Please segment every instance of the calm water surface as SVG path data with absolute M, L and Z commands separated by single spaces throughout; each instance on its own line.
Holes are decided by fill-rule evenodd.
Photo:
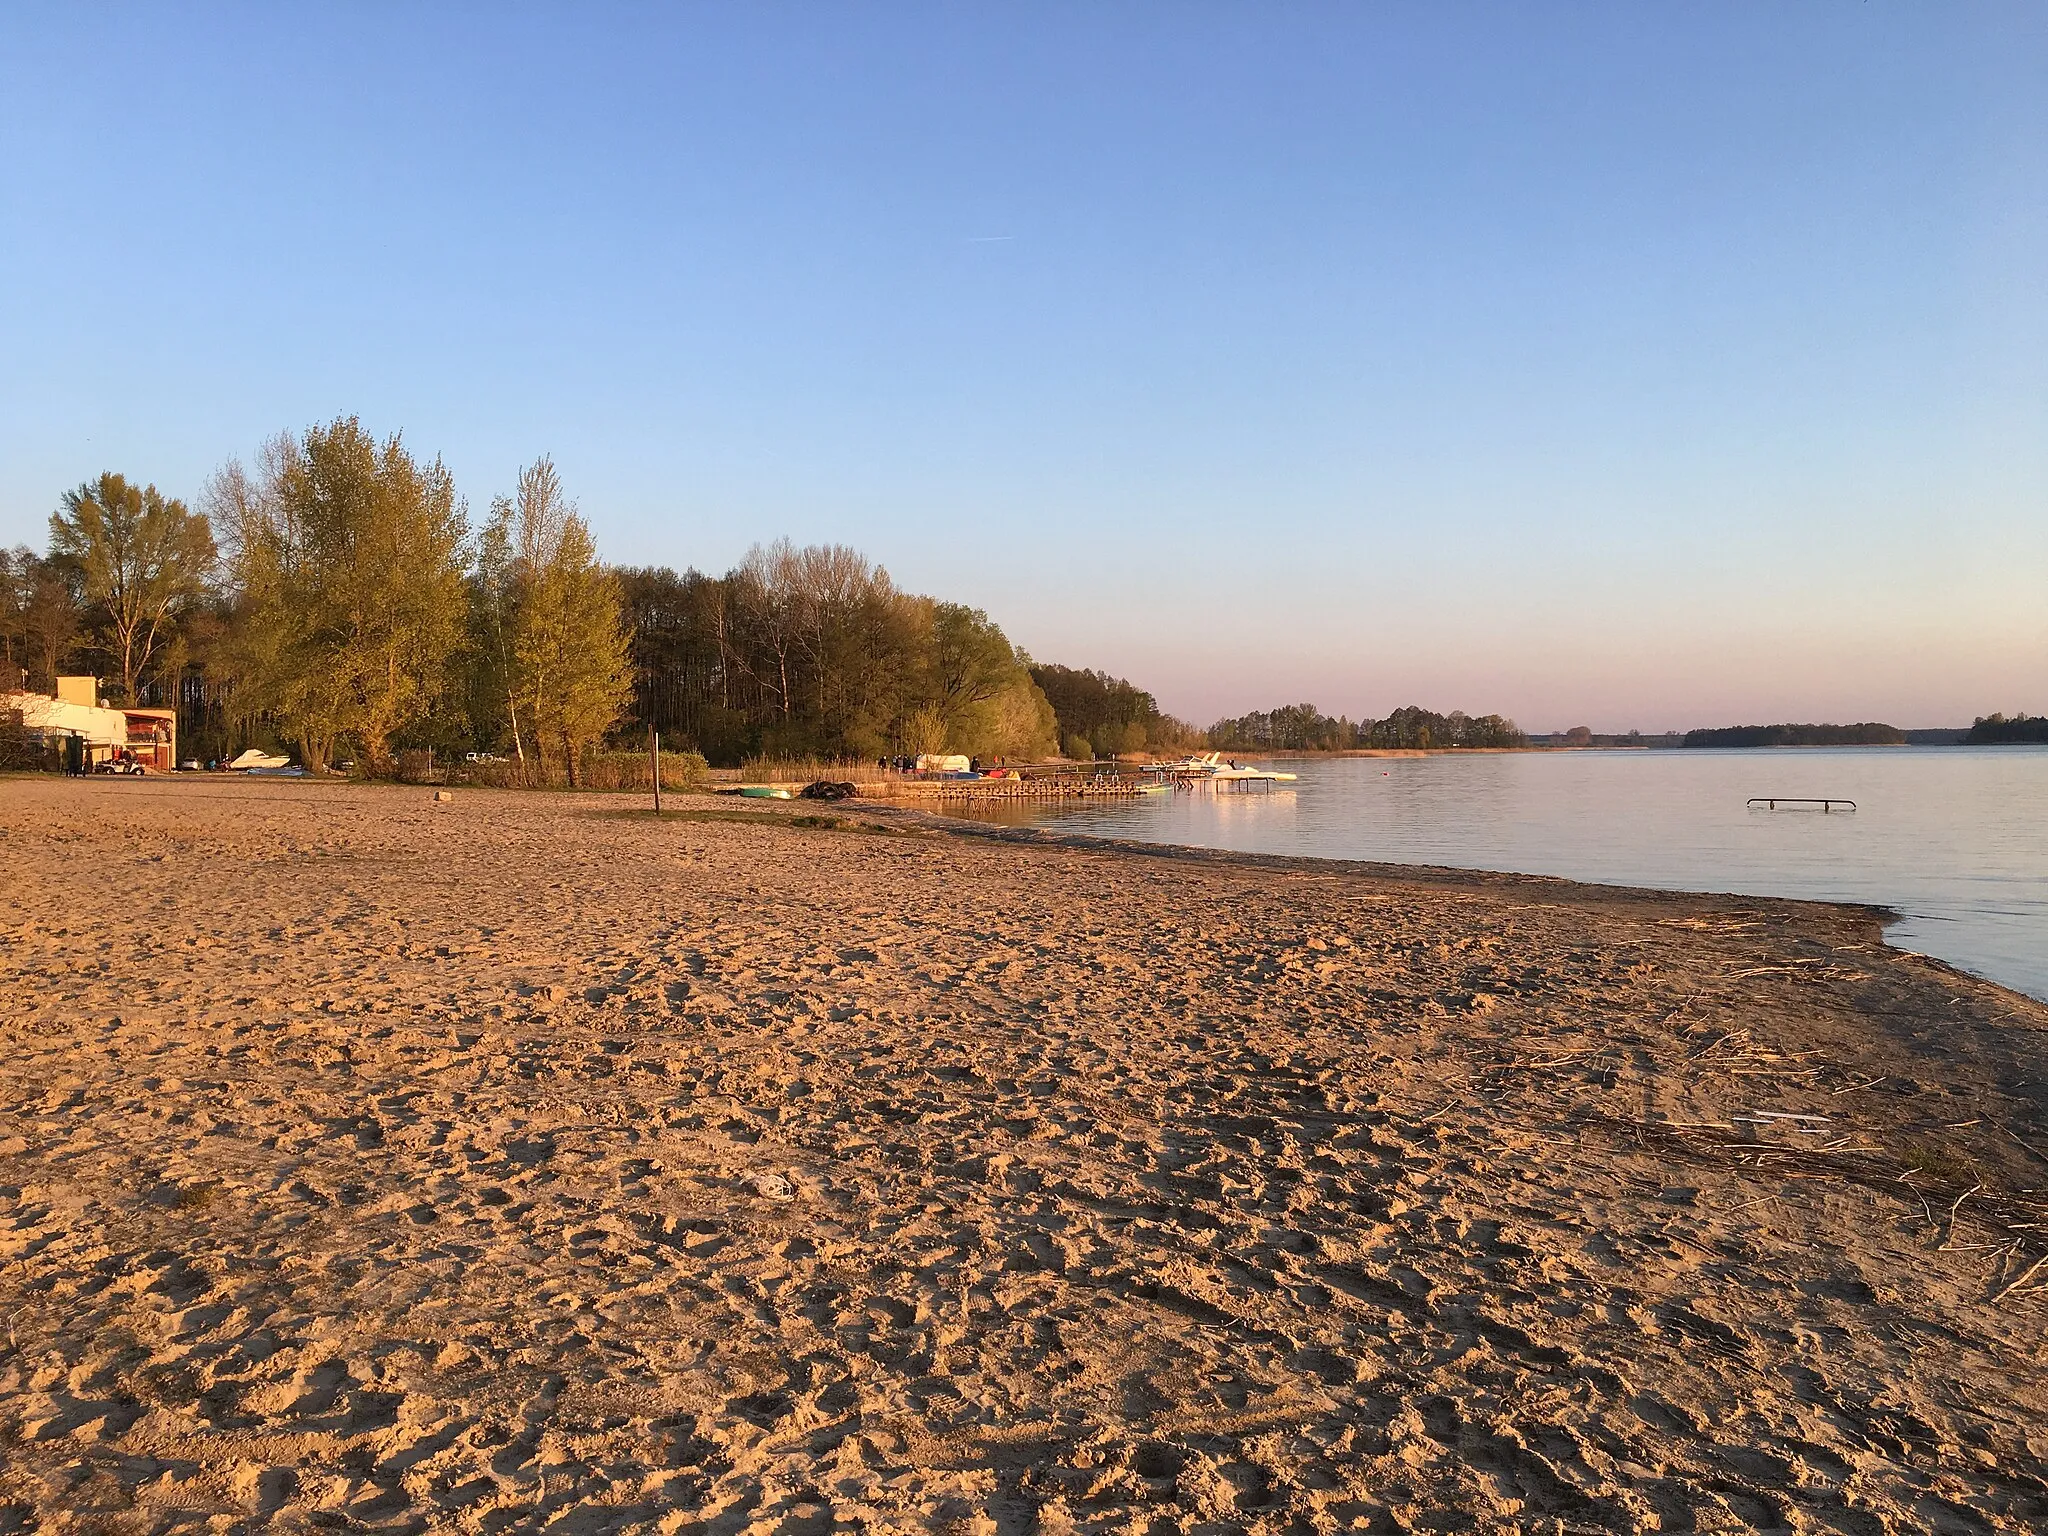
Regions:
M 1887 906 L 1902 914 L 1887 939 L 2048 1000 L 2048 749 L 1948 747 L 1529 753 L 1405 759 L 1312 759 L 1287 762 L 1301 783 L 1285 789 L 1206 789 L 1138 800 L 990 807 L 986 817 L 1113 837 L 1264 853 L 1436 864 L 1671 889 L 1845 900 Z M 1750 796 L 1845 796 L 1859 805 L 1852 814 L 1746 809 Z

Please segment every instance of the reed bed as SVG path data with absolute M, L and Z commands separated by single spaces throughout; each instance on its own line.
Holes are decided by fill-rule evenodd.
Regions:
M 559 757 L 541 761 L 529 758 L 525 761 L 463 762 L 449 765 L 445 781 L 497 788 L 562 789 L 570 788 L 565 764 Z M 610 751 L 591 754 L 579 765 L 578 788 L 596 791 L 652 791 L 653 777 L 649 753 Z M 663 752 L 661 756 L 661 781 L 663 790 L 681 793 L 709 791 L 714 781 L 712 770 L 698 752 Z
M 783 758 L 762 756 L 744 759 L 737 775 L 738 781 L 750 783 L 808 783 L 819 780 L 839 782 L 873 780 L 890 776 L 878 770 L 874 759 L 860 758 L 789 757 Z

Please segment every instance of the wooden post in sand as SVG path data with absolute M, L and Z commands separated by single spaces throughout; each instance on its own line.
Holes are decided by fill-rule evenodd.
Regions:
M 652 774 L 654 810 L 658 817 L 661 809 L 660 758 L 658 731 L 650 725 L 649 737 Z

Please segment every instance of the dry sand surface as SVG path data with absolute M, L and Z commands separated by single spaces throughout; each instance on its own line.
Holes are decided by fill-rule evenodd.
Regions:
M 793 825 L 786 811 L 653 820 L 615 799 L 219 781 L 0 782 L 0 1528 L 45 1530 L 1067 1531 L 2048 1530 L 2047 1008 L 1882 945 L 1872 913 L 1776 901 L 1658 895 L 1518 878 L 1167 854 L 935 828 L 914 815 L 840 810 L 840 826 Z

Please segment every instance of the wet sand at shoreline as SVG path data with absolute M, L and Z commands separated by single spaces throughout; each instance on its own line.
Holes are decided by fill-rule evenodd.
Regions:
M 11 778 L 0 799 L 0 1530 L 1125 1531 L 2041 1530 L 2048 1513 L 2048 1007 L 1882 944 L 1872 912 L 1780 901 L 1626 891 L 1532 878 L 1195 855 L 943 826 L 910 812 L 833 807 L 813 827 L 700 799 L 658 824 L 625 799 L 203 780 L 77 783 Z

